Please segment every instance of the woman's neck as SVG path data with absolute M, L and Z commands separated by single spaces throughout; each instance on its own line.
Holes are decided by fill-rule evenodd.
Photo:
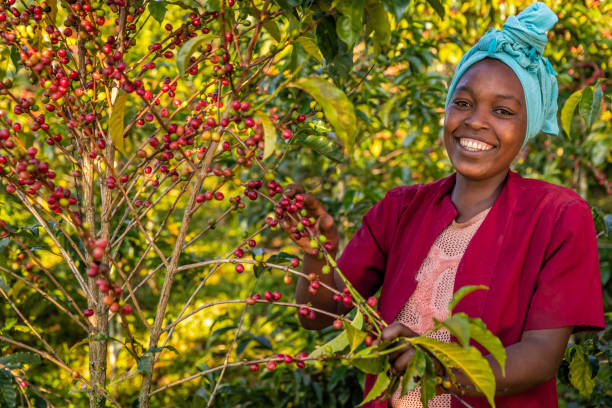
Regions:
M 499 195 L 502 189 L 508 173 L 506 172 L 486 180 L 469 180 L 457 172 L 455 184 L 451 193 L 451 200 L 458 212 L 456 219 L 457 222 L 465 222 L 482 211 L 492 206 Z

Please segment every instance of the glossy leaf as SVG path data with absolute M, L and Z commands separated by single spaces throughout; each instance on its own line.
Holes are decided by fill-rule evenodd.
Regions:
M 579 114 L 584 120 L 589 130 L 591 126 L 591 111 L 593 103 L 593 91 L 592 87 L 585 87 L 582 91 L 582 96 L 579 105 Z
M 401 390 L 401 395 L 404 395 L 409 392 L 414 390 L 418 384 L 418 379 L 424 375 L 426 367 L 426 361 L 427 357 L 424 352 L 418 349 L 416 349 L 413 357 L 408 364 L 404 373 L 402 377 Z
M 305 36 L 297 37 L 296 41 L 306 52 L 308 54 L 320 63 L 323 61 L 323 56 L 315 40 L 311 37 L 304 35 Z
M 501 368 L 503 376 L 505 375 L 506 355 L 505 349 L 500 339 L 487 329 L 486 325 L 482 320 L 477 318 L 478 319 L 470 319 L 470 337 L 486 349 L 497 361 Z
M 361 403 L 357 406 L 361 406 L 377 398 L 382 394 L 383 394 L 389 385 L 391 381 L 385 371 L 378 375 L 375 383 L 372 388 Z
M 410 3 L 410 0 L 383 0 L 383 4 L 387 11 L 391 13 L 394 17 L 396 21 L 399 21 L 403 16 L 407 8 Z
M 380 109 L 379 112 L 379 116 L 385 128 L 389 128 L 389 117 L 391 110 L 395 105 L 400 96 L 401 95 L 395 95 L 387 99 L 387 100 Z
M 420 346 L 426 349 L 439 359 L 447 368 L 454 367 L 461 369 L 467 375 L 471 381 L 485 396 L 490 404 L 495 407 L 494 399 L 495 391 L 495 379 L 489 363 L 475 347 L 471 346 L 466 349 L 455 343 L 447 343 L 428 337 L 416 337 L 409 340 L 414 345 Z
M 184 75 L 186 69 L 189 65 L 190 58 L 192 55 L 203 42 L 207 42 L 217 37 L 216 35 L 212 34 L 204 34 L 199 36 L 192 38 L 183 45 L 178 52 L 177 57 L 177 64 L 180 76 Z
M 453 297 L 449 303 L 449 311 L 452 311 L 459 302 L 464 297 L 474 291 L 482 289 L 486 290 L 490 289 L 484 285 L 468 285 L 461 288 L 454 293 Z
M 582 97 L 582 90 L 580 90 L 575 92 L 568 98 L 563 107 L 561 111 L 561 119 L 562 127 L 568 138 L 571 138 L 571 125 L 574 112 L 576 108 L 580 102 Z
M 427 1 L 441 18 L 444 18 L 445 12 L 444 6 L 440 0 L 427 0 Z
M 336 26 L 336 30 L 338 37 L 348 45 L 352 46 L 356 41 L 358 39 L 363 27 L 362 19 L 363 19 L 364 0 L 341 0 L 336 3 L 336 7 L 342 15 L 337 19 Z
M 115 148 L 122 153 L 127 154 L 127 148 L 128 144 L 123 136 L 124 130 L 124 125 L 125 105 L 128 97 L 127 93 L 120 92 L 113 105 L 109 121 L 109 132 Z
M 592 104 L 590 110 L 590 116 L 588 122 L 590 127 L 594 123 L 596 119 L 599 114 L 601 107 L 601 103 L 603 96 L 603 91 L 600 86 L 596 86 L 593 95 L 593 99 Z
M 384 8 L 380 0 L 366 0 L 365 8 L 369 16 L 369 18 L 366 23 L 367 32 L 373 31 L 375 42 L 379 47 L 382 44 L 386 44 L 391 38 L 391 30 L 387 12 Z
M 388 364 L 387 359 L 388 361 L 388 356 L 377 356 L 379 357 L 363 358 L 356 358 L 350 361 L 352 365 L 365 373 L 372 374 L 378 374 L 384 371 Z
M 264 112 L 260 111 L 255 113 L 255 116 L 261 120 L 264 133 L 264 147 L 263 160 L 267 159 L 274 152 L 276 144 L 277 136 L 277 132 L 269 116 Z
M 275 20 L 274 19 L 270 19 L 265 21 L 263 25 L 266 30 L 272 37 L 275 41 L 279 42 L 282 38 L 281 33 L 277 24 Z
M 454 315 L 443 321 L 439 323 L 448 330 L 451 334 L 456 337 L 461 345 L 465 348 L 469 348 L 470 334 L 470 324 L 467 317 L 464 313 L 460 313 Z
M 425 373 L 421 378 L 419 382 L 421 388 L 420 389 L 421 402 L 424 408 L 428 408 L 428 402 L 434 398 L 436 394 L 435 388 L 437 383 L 437 380 L 433 363 L 430 357 L 425 357 Z
M 344 92 L 325 79 L 317 77 L 303 77 L 289 84 L 289 86 L 298 88 L 310 94 L 322 108 L 325 116 L 332 126 L 337 136 L 344 144 L 346 148 L 351 149 L 354 141 L 357 130 L 356 119 L 353 105 Z
M 590 397 L 595 386 L 595 380 L 591 375 L 591 370 L 590 365 L 583 351 L 580 347 L 576 347 L 574 355 L 569 364 L 569 379 L 571 384 L 579 391 L 580 395 L 586 398 Z
M 148 5 L 149 12 L 154 19 L 161 24 L 163 22 L 167 9 L 167 2 L 163 0 L 151 0 Z
M 309 357 L 318 358 L 324 355 L 334 355 L 341 352 L 345 351 L 349 346 L 349 341 L 346 330 L 344 330 L 337 336 L 333 339 L 323 345 L 319 347 L 309 354 Z
M 334 142 L 323 136 L 311 135 L 299 135 L 294 137 L 295 143 L 307 147 L 324 156 L 336 162 L 342 162 L 344 159 L 340 148 Z
M 347 334 L 347 338 L 349 343 L 349 348 L 352 353 L 358 346 L 362 344 L 364 340 L 367 335 L 367 333 L 360 330 L 356 328 L 350 324 L 345 324 L 345 330 Z

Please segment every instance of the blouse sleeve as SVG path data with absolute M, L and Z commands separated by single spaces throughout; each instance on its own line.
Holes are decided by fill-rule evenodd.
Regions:
M 531 301 L 524 330 L 552 329 L 568 326 L 575 326 L 575 331 L 604 329 L 603 303 L 596 234 L 590 208 L 584 200 L 574 200 L 566 205 L 556 221 L 543 265 L 537 279 L 536 288 Z
M 337 262 L 338 266 L 341 271 L 362 296 L 367 297 L 375 293 L 381 285 L 383 280 L 387 257 L 392 242 L 400 211 L 404 187 L 399 187 L 388 191 L 385 197 L 371 208 L 362 219 L 362 225 L 349 242 Z

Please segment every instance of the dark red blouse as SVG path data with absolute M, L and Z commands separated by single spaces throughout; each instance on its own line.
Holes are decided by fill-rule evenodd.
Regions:
M 524 178 L 510 170 L 502 191 L 468 246 L 457 270 L 454 291 L 466 285 L 484 284 L 490 288 L 486 291 L 476 291 L 464 298 L 455 308 L 454 312 L 464 312 L 473 317 L 480 317 L 505 346 L 517 343 L 524 331 L 575 326 L 577 330 L 604 328 L 603 305 L 595 229 L 588 204 L 572 190 L 538 180 Z M 458 214 L 450 198 L 456 174 L 448 177 L 427 185 L 402 186 L 393 189 L 364 216 L 361 227 L 348 244 L 338 261 L 340 269 L 363 296 L 371 296 L 382 286 L 379 304 L 380 314 L 388 324 L 393 321 L 416 287 L 415 276 L 435 239 Z M 529 391 L 516 395 L 496 398 L 497 408 L 557 407 L 557 394 L 554 379 Z M 465 398 L 475 408 L 489 406 L 484 398 Z M 365 404 L 365 408 L 387 408 L 387 401 Z M 366 394 L 376 377 L 368 375 L 366 379 Z M 461 406 L 453 401 L 453 408 Z

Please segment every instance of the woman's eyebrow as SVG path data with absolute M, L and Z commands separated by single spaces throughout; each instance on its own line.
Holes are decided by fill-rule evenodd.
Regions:
M 521 106 L 522 106 L 522 103 L 519 98 L 516 97 L 512 95 L 495 94 L 495 99 L 509 99 L 513 100 Z
M 522 101 L 518 98 L 512 95 L 499 94 L 495 94 L 496 95 L 493 95 L 494 99 L 509 99 L 513 100 L 521 106 L 523 105 Z M 462 86 L 457 87 L 455 91 L 456 92 L 464 91 L 473 95 L 474 93 L 473 89 L 468 85 L 460 85 Z

